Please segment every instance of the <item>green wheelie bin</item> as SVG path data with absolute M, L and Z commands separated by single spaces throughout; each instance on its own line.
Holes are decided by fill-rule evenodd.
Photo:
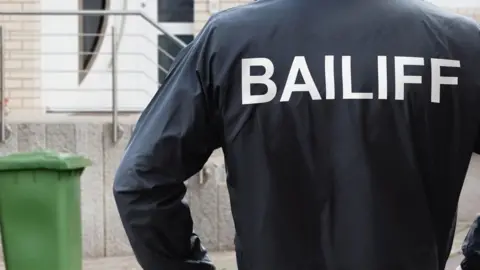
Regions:
M 0 157 L 0 225 L 5 262 L 7 270 L 82 270 L 82 246 L 80 200 L 80 177 L 84 169 L 91 164 L 90 160 L 77 155 L 42 151 L 16 154 Z

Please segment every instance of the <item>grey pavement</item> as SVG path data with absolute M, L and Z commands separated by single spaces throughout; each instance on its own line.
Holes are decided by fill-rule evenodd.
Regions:
M 107 258 L 86 260 L 84 266 L 84 270 L 142 270 L 138 265 L 134 257 L 120 257 L 116 258 Z M 218 270 L 236 270 L 235 254 L 232 252 L 225 252 L 223 253 L 213 253 L 211 256 Z
M 142 270 L 133 256 L 128 256 L 126 257 L 115 257 L 92 259 L 85 260 L 83 270 Z M 446 266 L 445 270 L 455 270 L 463 258 L 460 253 L 461 244 L 469 227 L 465 222 L 457 225 L 457 230 L 451 256 Z M 236 265 L 235 254 L 234 252 L 223 252 L 219 253 L 211 253 L 211 257 L 215 264 L 218 270 L 235 270 L 237 269 Z M 4 270 L 5 269 L 1 263 L 0 266 L 0 270 Z
M 85 259 L 83 270 L 142 270 L 133 256 L 128 256 L 124 257 L 115 257 L 91 259 Z M 462 259 L 462 257 L 460 253 L 461 245 L 469 228 L 470 223 L 462 222 L 457 224 L 457 228 L 450 258 L 445 270 L 455 270 Z M 209 255 L 215 264 L 218 270 L 235 270 L 237 269 L 236 265 L 235 254 L 234 252 L 214 252 Z M 5 270 L 4 266 L 0 262 L 0 270 Z
M 84 270 L 142 270 L 136 263 L 134 257 L 122 257 L 120 258 L 111 258 L 101 259 L 87 260 L 84 266 Z M 212 254 L 212 258 L 218 270 L 237 270 L 234 252 L 228 252 L 226 253 L 220 253 Z M 455 270 L 461 261 L 462 260 L 462 256 L 458 254 L 453 254 L 449 260 L 445 269 L 446 270 Z
M 86 261 L 85 265 L 84 270 L 142 270 L 136 263 L 134 257 L 123 257 L 121 258 L 98 259 L 94 260 Z M 233 252 L 228 253 L 218 254 L 214 254 L 212 257 L 218 270 L 237 270 L 235 256 Z M 455 270 L 461 261 L 463 257 L 460 255 L 456 254 L 452 255 L 447 264 L 445 270 Z
M 449 260 L 447 263 L 445 270 L 456 270 L 456 269 L 460 263 L 463 258 L 461 254 L 461 246 L 463 242 L 471 224 L 472 223 L 463 222 L 461 222 L 457 224 L 454 241 Z
M 116 257 L 96 259 L 85 260 L 83 270 L 142 270 L 136 262 L 134 257 Z M 212 254 L 212 259 L 215 263 L 217 270 L 237 270 L 234 252 L 227 252 L 225 253 L 220 253 Z M 449 260 L 445 269 L 446 270 L 455 270 L 457 266 L 458 266 L 462 259 L 462 255 L 454 254 Z M 4 269 L 1 265 L 0 269 Z
M 86 260 L 84 270 L 142 270 L 136 263 L 134 257 L 123 257 L 121 258 L 112 258 L 102 259 Z M 462 257 L 460 253 L 461 245 L 469 228 L 470 223 L 458 223 L 453 246 L 451 256 L 445 270 L 455 270 L 462 259 Z M 218 270 L 237 270 L 235 256 L 234 252 L 225 252 L 223 253 L 212 253 L 211 257 L 215 264 Z
M 446 266 L 445 270 L 456 270 L 456 269 L 460 263 L 463 258 L 463 257 L 459 255 L 455 255 L 450 258 Z
M 84 260 L 83 270 L 142 270 L 140 266 L 136 262 L 135 258 L 132 256 L 127 256 L 125 257 L 112 257 L 106 258 L 90 259 Z M 221 253 L 212 253 L 211 257 L 215 264 L 218 270 L 237 270 L 234 252 L 223 252 Z M 0 270 L 5 270 L 3 263 L 0 263 Z

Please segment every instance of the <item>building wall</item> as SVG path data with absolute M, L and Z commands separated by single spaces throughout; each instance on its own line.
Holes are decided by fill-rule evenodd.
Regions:
M 195 9 L 195 22 L 194 27 L 196 34 L 200 31 L 207 21 L 210 16 L 217 10 L 223 10 L 244 4 L 252 2 L 254 0 L 195 0 L 194 11 Z M 471 2 L 476 0 L 463 0 L 468 7 L 457 8 L 447 7 L 445 8 L 454 12 L 471 17 L 475 19 L 480 22 L 480 1 L 478 4 L 478 8 L 472 8 Z M 442 5 L 442 0 L 437 4 Z M 431 0 L 431 2 L 436 2 L 436 0 Z
M 72 15 L 64 16 L 54 15 L 42 16 L 41 60 L 42 70 L 42 80 L 41 85 L 43 102 L 50 112 L 87 112 L 110 111 L 112 107 L 112 62 L 113 58 L 112 49 L 112 34 L 115 30 L 116 77 L 115 75 L 118 105 L 120 110 L 127 111 L 142 111 L 158 89 L 157 66 L 156 62 L 158 51 L 156 42 L 159 31 L 155 28 L 157 13 L 157 0 L 108 0 L 108 5 L 104 8 L 112 10 L 141 11 L 151 20 L 151 24 L 140 17 L 132 15 L 124 16 L 107 16 L 105 23 L 99 25 L 96 16 L 84 16 Z M 41 0 L 41 6 L 42 10 L 65 11 L 74 11 L 85 6 L 95 0 Z M 79 50 L 84 53 L 96 53 L 82 73 L 83 77 L 80 82 L 78 71 L 80 64 Z M 90 50 L 85 51 L 86 47 L 81 41 L 86 34 L 100 35 L 99 42 Z M 94 24 L 97 20 L 96 26 L 86 28 L 85 24 Z
M 194 25 L 195 33 L 198 33 L 203 27 L 207 21 L 210 16 L 217 11 L 222 10 L 249 3 L 254 1 L 252 0 L 195 0 L 194 7 L 194 17 L 195 21 Z
M 480 3 L 480 1 L 478 5 L 479 7 L 477 8 L 451 8 L 450 10 L 457 13 L 467 16 L 471 17 L 480 22 Z
M 40 16 L 10 16 L 0 16 L 0 25 L 3 29 L 4 33 L 5 64 L 4 68 L 5 72 L 5 87 L 6 95 L 10 98 L 9 107 L 14 110 L 32 110 L 41 108 L 40 81 L 40 56 L 39 52 L 40 46 Z M 40 8 L 40 0 L 0 0 L 0 9 L 2 12 L 9 11 L 38 11 Z

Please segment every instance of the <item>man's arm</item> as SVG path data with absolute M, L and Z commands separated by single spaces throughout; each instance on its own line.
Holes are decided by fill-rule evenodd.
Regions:
M 193 233 L 191 216 L 189 208 L 183 200 L 186 190 L 185 181 L 202 168 L 214 149 L 218 148 L 220 144 L 215 106 L 210 102 L 212 93 L 210 70 L 209 66 L 211 62 L 208 43 L 214 31 L 213 24 L 209 23 L 189 46 L 180 52 L 172 66 L 171 70 L 164 83 L 140 117 L 115 177 L 114 186 L 114 195 L 123 225 L 138 261 L 144 270 L 188 270 L 215 269 L 200 242 L 198 236 Z

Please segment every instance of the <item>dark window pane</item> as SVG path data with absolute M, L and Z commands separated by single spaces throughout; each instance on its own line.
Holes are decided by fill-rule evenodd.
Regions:
M 83 70 L 87 68 L 100 41 L 102 37 L 101 36 L 105 21 L 105 16 L 81 16 L 80 33 L 80 47 L 81 52 L 80 57 L 81 69 Z M 81 0 L 81 8 L 84 10 L 106 10 L 106 0 Z
M 174 57 L 178 54 L 181 49 L 181 47 L 172 41 L 166 36 L 160 35 L 158 38 L 158 46 L 167 52 Z M 163 53 L 159 52 L 158 59 L 158 65 L 164 69 L 169 70 L 172 60 Z M 179 35 L 175 36 L 187 44 L 191 42 L 195 36 L 192 35 Z M 158 73 L 159 78 L 159 82 L 162 83 L 166 76 L 166 73 L 161 70 L 160 69 Z
M 158 12 L 157 22 L 193 22 L 194 16 L 194 5 L 193 0 L 158 0 Z

